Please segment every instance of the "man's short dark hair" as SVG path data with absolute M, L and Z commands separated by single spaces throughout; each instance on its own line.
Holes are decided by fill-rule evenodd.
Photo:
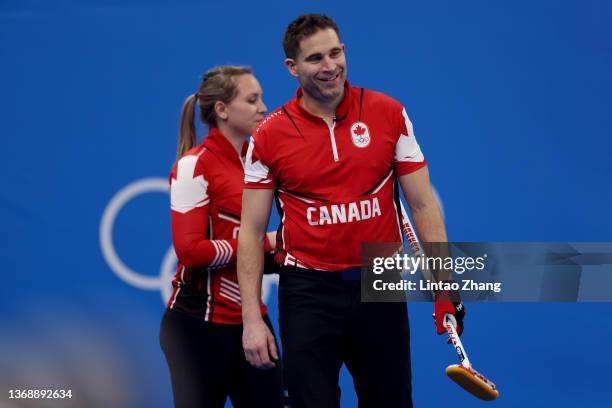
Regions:
M 334 30 L 340 38 L 340 34 L 337 24 L 328 16 L 320 14 L 303 14 L 289 24 L 285 32 L 283 42 L 283 47 L 287 58 L 296 59 L 299 52 L 299 45 L 301 40 L 312 35 L 317 31 L 330 28 Z

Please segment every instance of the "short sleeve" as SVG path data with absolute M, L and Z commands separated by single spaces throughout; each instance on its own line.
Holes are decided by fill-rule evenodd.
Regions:
M 256 189 L 276 189 L 276 182 L 262 154 L 264 149 L 259 142 L 258 144 L 253 136 L 249 143 L 245 163 L 245 188 Z
M 402 176 L 413 172 L 425 166 L 426 162 L 423 153 L 422 153 L 413 131 L 413 126 L 404 108 L 402 108 L 402 113 L 400 118 L 399 129 L 400 134 L 396 144 L 395 150 L 394 165 L 398 176 Z

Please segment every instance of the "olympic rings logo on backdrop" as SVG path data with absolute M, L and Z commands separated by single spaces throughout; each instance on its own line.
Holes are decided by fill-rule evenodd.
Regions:
M 113 237 L 113 227 L 121 210 L 128 202 L 141 195 L 151 193 L 158 193 L 169 194 L 169 188 L 167 179 L 159 178 L 146 178 L 128 184 L 114 195 L 104 210 L 100 224 L 99 237 L 102 254 L 109 267 L 119 278 L 128 284 L 143 290 L 160 290 L 162 300 L 165 304 L 173 292 L 171 283 L 178 260 L 172 244 L 164 254 L 160 254 L 161 259 L 159 271 L 155 274 L 142 274 L 132 269 L 121 260 L 115 248 Z M 264 301 L 268 300 L 272 290 L 272 286 L 278 285 L 278 275 L 265 275 L 262 286 L 262 293 Z

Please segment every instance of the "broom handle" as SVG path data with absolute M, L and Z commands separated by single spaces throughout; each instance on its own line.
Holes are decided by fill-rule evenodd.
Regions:
M 447 313 L 444 317 L 444 325 L 449 335 L 451 342 L 455 349 L 459 357 L 462 366 L 471 369 L 472 367 L 466 352 L 458 335 L 455 328 L 456 324 L 456 321 L 453 315 Z

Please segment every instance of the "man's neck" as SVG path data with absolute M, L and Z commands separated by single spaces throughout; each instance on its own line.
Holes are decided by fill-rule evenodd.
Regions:
M 303 92 L 299 101 L 300 105 L 307 111 L 313 115 L 321 118 L 330 125 L 332 124 L 334 119 L 336 110 L 342 100 L 344 96 L 344 91 L 339 97 L 332 101 L 328 102 L 322 102 L 315 99 L 311 97 L 305 92 Z

